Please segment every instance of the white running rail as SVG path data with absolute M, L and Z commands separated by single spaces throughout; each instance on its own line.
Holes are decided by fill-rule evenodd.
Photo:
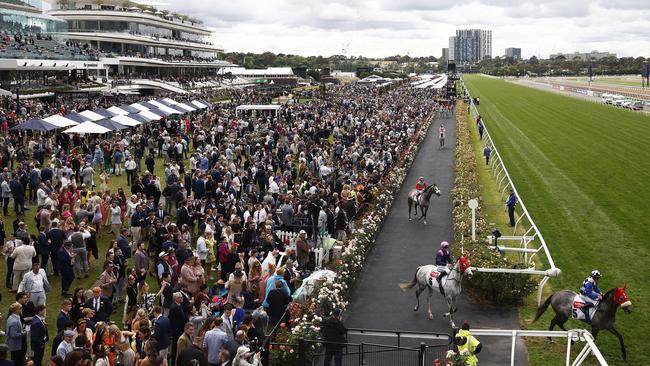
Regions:
M 517 197 L 518 201 L 518 211 L 523 212 L 517 218 L 513 232 L 513 236 L 503 237 L 503 239 L 515 239 L 520 240 L 520 247 L 516 248 L 504 246 L 497 246 L 500 251 L 510 251 L 523 253 L 526 262 L 531 268 L 525 269 L 489 268 L 475 268 L 479 272 L 523 274 L 534 275 L 541 275 L 543 277 L 538 286 L 537 301 L 538 305 L 540 304 L 544 286 L 548 281 L 550 277 L 556 277 L 562 272 L 556 266 L 546 243 L 539 229 L 533 220 L 525 205 L 522 197 L 517 190 L 495 145 L 492 139 L 484 118 L 484 139 L 491 149 L 491 168 L 502 198 L 509 187 L 512 189 Z M 466 96 L 469 98 L 470 110 L 474 120 L 480 115 L 469 92 L 462 78 L 460 81 Z M 548 269 L 535 269 L 536 265 L 533 259 L 542 250 L 549 267 Z M 515 236 L 517 226 L 523 225 L 522 219 L 526 219 L 530 227 L 523 236 Z M 529 248 L 535 239 L 540 243 L 539 247 L 533 249 Z
M 595 344 L 594 338 L 587 330 L 581 329 L 575 329 L 567 331 L 549 331 L 527 330 L 471 329 L 471 335 L 479 337 L 510 337 L 512 341 L 511 344 L 510 365 L 515 366 L 516 345 L 517 337 L 542 337 L 567 338 L 566 345 L 565 361 L 564 365 L 569 366 L 579 366 L 583 364 L 589 355 L 593 355 L 600 366 L 608 366 L 607 362 Z M 571 351 L 573 342 L 583 342 L 585 343 L 581 350 L 572 361 Z M 484 344 L 488 343 L 483 339 Z

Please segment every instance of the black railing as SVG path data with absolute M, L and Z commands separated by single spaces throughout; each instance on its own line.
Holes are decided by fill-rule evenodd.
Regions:
M 445 333 L 420 332 L 389 330 L 362 329 L 354 328 L 348 329 L 348 336 L 362 336 L 366 338 L 375 338 L 380 337 L 393 339 L 398 344 L 387 344 L 368 342 L 348 342 L 344 343 L 330 342 L 320 339 L 308 339 L 300 338 L 297 343 L 281 343 L 272 341 L 272 336 L 279 323 L 274 328 L 265 342 L 265 348 L 267 355 L 265 365 L 276 366 L 269 363 L 268 352 L 270 346 L 276 347 L 280 346 L 293 347 L 296 351 L 296 358 L 295 365 L 304 366 L 314 366 L 323 364 L 325 359 L 336 353 L 340 354 L 344 365 L 354 366 L 369 365 L 394 365 L 417 366 L 430 365 L 437 359 L 443 360 L 448 350 L 453 348 L 452 336 Z M 412 343 L 406 347 L 404 343 Z M 431 341 L 439 341 L 432 344 Z

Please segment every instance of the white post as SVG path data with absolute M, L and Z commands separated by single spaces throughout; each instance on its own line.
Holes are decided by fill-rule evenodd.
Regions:
M 472 211 L 472 241 L 476 241 L 476 217 L 475 213 L 477 208 L 479 204 L 477 199 L 471 199 L 468 201 L 468 205 Z

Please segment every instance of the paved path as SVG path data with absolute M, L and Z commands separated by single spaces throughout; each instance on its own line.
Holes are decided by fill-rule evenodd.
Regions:
M 451 333 L 449 322 L 441 316 L 446 310 L 446 303 L 439 294 L 434 293 L 432 299 L 433 320 L 428 320 L 426 309 L 426 295 L 421 297 L 421 306 L 419 312 L 414 312 L 415 291 L 403 292 L 398 286 L 398 282 L 407 282 L 412 279 L 416 268 L 421 265 L 433 263 L 439 243 L 445 239 L 453 245 L 453 231 L 451 215 L 452 205 L 450 195 L 454 179 L 454 154 L 456 135 L 454 118 L 436 119 L 431 126 L 396 201 L 377 238 L 376 244 L 368 257 L 363 271 L 352 291 L 350 304 L 345 316 L 345 322 L 348 327 L 437 332 Z M 457 327 L 465 320 L 469 321 L 472 327 L 481 328 L 518 329 L 519 325 L 517 310 L 498 308 L 471 304 L 462 296 L 456 316 Z M 428 225 L 424 226 L 421 221 L 408 221 L 407 196 L 420 175 L 429 183 L 436 183 L 442 191 L 441 197 L 433 199 L 428 214 Z M 504 365 L 509 364 L 511 338 L 481 337 L 483 349 L 479 357 L 481 365 Z M 447 129 L 447 147 L 439 150 L 437 132 L 441 122 Z M 517 365 L 527 365 L 527 355 L 522 343 L 518 343 L 518 356 Z M 369 341 L 379 343 L 377 338 Z

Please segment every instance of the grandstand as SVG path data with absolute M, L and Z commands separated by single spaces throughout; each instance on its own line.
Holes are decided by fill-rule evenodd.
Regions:
M 210 42 L 211 31 L 201 25 L 199 21 L 178 15 L 125 1 L 79 2 L 75 1 L 57 2 L 60 8 L 44 13 L 40 0 L 0 0 L 0 86 L 8 90 L 19 87 L 24 91 L 34 85 L 39 89 L 53 81 L 55 85 L 73 80 L 76 85 L 85 82 L 98 83 L 108 90 L 117 85 L 112 80 L 137 79 L 139 83 L 129 83 L 129 89 L 136 92 L 149 90 L 182 91 L 239 86 L 248 82 L 228 80 L 225 84 L 217 73 L 221 68 L 236 66 L 217 58 L 221 49 Z

